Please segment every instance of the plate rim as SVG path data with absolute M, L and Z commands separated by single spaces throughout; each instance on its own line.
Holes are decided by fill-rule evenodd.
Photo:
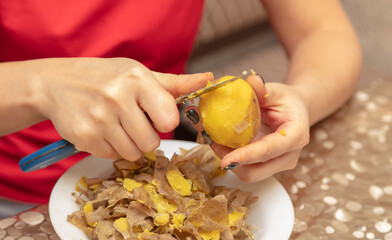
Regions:
M 56 197 L 53 193 L 58 192 L 59 185 L 64 179 L 69 174 L 81 164 L 86 158 L 93 159 L 102 159 L 91 155 L 82 159 L 76 163 L 63 174 L 58 180 L 52 190 L 49 201 L 48 205 L 48 209 L 51 223 L 56 233 L 60 239 L 65 239 L 61 237 L 63 231 L 58 228 L 57 224 L 51 220 L 57 218 L 53 215 L 55 211 L 53 201 L 55 201 Z M 262 181 L 253 184 L 257 184 L 263 182 L 266 184 L 271 184 L 276 186 L 280 191 L 284 193 L 281 197 L 283 197 L 288 204 L 287 206 L 289 211 L 286 217 L 289 217 L 288 224 L 291 226 L 281 233 L 289 239 L 293 229 L 294 225 L 294 210 L 292 202 L 287 192 L 282 185 L 277 179 L 272 176 Z M 161 144 L 158 148 L 159 150 L 163 146 L 176 144 L 174 145 L 178 146 L 176 151 L 179 151 L 180 148 L 185 148 L 185 149 L 193 147 L 199 145 L 198 143 L 189 141 L 179 140 L 161 140 Z M 80 231 L 85 236 L 83 232 L 75 226 L 75 230 Z M 112 160 L 103 159 L 106 161 L 110 161 Z M 166 151 L 165 154 L 167 156 Z M 73 226 L 70 222 L 71 226 Z

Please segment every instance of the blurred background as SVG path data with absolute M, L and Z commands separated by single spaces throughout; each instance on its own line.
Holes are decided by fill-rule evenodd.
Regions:
M 188 73 L 212 71 L 216 77 L 227 75 L 237 75 L 244 70 L 254 69 L 258 73 L 262 75 L 267 82 L 283 82 L 287 71 L 288 62 L 284 51 L 268 22 L 266 14 L 259 0 L 248 0 L 244 1 L 234 0 L 206 0 L 204 13 L 194 51 L 187 68 Z M 357 32 L 363 50 L 364 64 L 360 82 L 360 86 L 371 78 L 380 78 L 392 76 L 392 17 L 390 13 L 392 6 L 392 0 L 342 0 L 341 2 Z M 176 138 L 186 140 L 195 140 L 195 132 L 183 118 L 182 125 L 176 132 Z
M 254 69 L 258 73 L 262 74 L 266 82 L 284 81 L 288 65 L 287 59 L 284 52 L 268 22 L 266 14 L 259 0 L 206 0 L 204 13 L 194 51 L 187 68 L 188 73 L 212 71 L 218 77 L 225 75 L 237 75 L 244 70 Z M 392 76 L 392 19 L 391 14 L 392 0 L 342 0 L 341 2 L 353 24 L 358 34 L 363 49 L 364 63 L 360 84 L 363 84 L 370 79 L 387 78 Z M 0 199 L 0 218 L 18 213 L 24 210 L 32 208 L 32 205 L 23 205 L 19 206 Z M 176 139 L 192 140 L 196 138 L 193 128 L 187 124 L 187 120 L 182 119 L 182 125 L 176 130 Z

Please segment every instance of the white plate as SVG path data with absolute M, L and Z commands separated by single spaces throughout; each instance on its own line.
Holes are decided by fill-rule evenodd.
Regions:
M 253 192 L 253 194 L 260 196 L 258 202 L 251 206 L 251 212 L 247 220 L 248 224 L 257 226 L 259 230 L 254 235 L 256 240 L 287 240 L 291 233 L 294 221 L 294 213 L 291 201 L 287 193 L 278 181 L 272 177 L 261 182 L 250 184 L 242 183 L 233 173 L 229 172 L 227 174 L 216 181 L 216 183 L 230 187 L 234 187 Z M 57 182 L 51 194 L 49 205 L 49 213 L 54 228 L 59 237 L 64 240 L 77 239 L 87 240 L 88 239 L 82 231 L 67 221 L 67 215 L 79 209 L 70 193 L 75 192 L 75 183 L 79 180 L 81 176 L 94 177 L 100 177 L 109 176 L 113 170 L 111 161 L 90 156 L 77 163 L 64 174 Z M 171 156 L 175 152 L 179 152 L 179 148 L 190 149 L 198 144 L 192 142 L 173 140 L 162 140 L 160 149 L 164 151 L 165 156 Z

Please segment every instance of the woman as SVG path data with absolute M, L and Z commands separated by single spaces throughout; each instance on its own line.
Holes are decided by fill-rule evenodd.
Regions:
M 120 155 L 131 161 L 140 157 L 143 152 L 150 152 L 159 146 L 160 137 L 157 132 L 168 133 L 163 137 L 171 137 L 170 133 L 179 124 L 179 113 L 173 98 L 203 87 L 213 76 L 209 73 L 182 75 L 186 61 L 189 56 L 201 16 L 203 0 L 187 1 L 168 0 L 162 1 L 55 1 L 45 0 L 28 2 L 17 0 L 11 2 L 2 0 L 0 4 L 1 37 L 0 42 L 0 116 L 2 120 L 0 124 L 0 155 L 2 167 L 0 171 L 0 193 L 3 198 L 35 203 L 45 203 L 56 180 L 64 171 L 84 155 L 69 158 L 45 169 L 30 173 L 22 173 L 16 166 L 21 157 L 63 137 L 73 143 L 78 149 L 100 157 L 114 159 Z M 263 0 L 271 22 L 291 61 L 285 84 L 271 83 L 264 85 L 258 76 L 248 78 L 257 94 L 263 114 L 263 121 L 273 132 L 267 135 L 263 132 L 249 145 L 233 151 L 213 143 L 212 148 L 222 157 L 222 167 L 237 167 L 233 171 L 245 182 L 257 181 L 295 166 L 301 150 L 308 142 L 310 126 L 332 113 L 350 97 L 356 84 L 361 64 L 361 53 L 354 31 L 337 0 L 324 0 L 312 2 L 303 0 Z M 279 134 L 281 128 L 287 132 L 286 137 Z M 195 122 L 196 128 L 201 131 L 200 123 Z

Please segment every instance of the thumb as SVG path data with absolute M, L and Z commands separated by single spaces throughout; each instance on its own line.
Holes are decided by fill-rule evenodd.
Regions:
M 163 88 L 171 94 L 175 98 L 198 90 L 206 86 L 208 81 L 213 81 L 215 76 L 210 72 L 205 73 L 185 74 L 180 75 L 172 74 L 165 73 L 153 72 L 154 77 L 155 77 Z

